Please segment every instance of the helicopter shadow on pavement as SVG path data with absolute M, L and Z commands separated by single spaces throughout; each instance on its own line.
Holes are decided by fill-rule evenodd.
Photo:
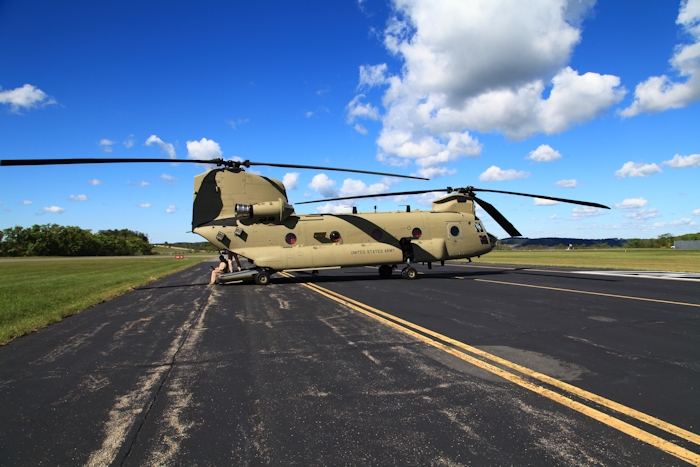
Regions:
M 374 270 L 364 273 L 357 271 L 348 271 L 344 273 L 340 272 L 332 275 L 320 275 L 322 274 L 313 275 L 307 272 L 299 272 L 300 275 L 292 278 L 276 276 L 272 277 L 275 284 L 291 283 L 324 283 L 345 282 L 368 281 L 381 281 L 406 280 L 398 273 L 394 273 L 390 278 L 383 278 Z M 463 278 L 466 277 L 473 277 L 496 276 L 502 275 L 505 271 L 471 272 L 473 271 L 465 272 L 454 271 L 448 272 L 439 272 L 432 270 L 430 271 L 422 271 L 417 280 L 454 279 L 458 276 Z

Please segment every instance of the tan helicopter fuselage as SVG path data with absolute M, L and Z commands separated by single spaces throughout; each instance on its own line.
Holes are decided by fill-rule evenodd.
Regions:
M 279 181 L 246 172 L 227 169 L 216 169 L 195 177 L 195 199 L 193 213 L 193 231 L 221 249 L 227 249 L 252 260 L 256 266 L 277 271 L 371 265 L 394 265 L 409 262 L 432 262 L 479 256 L 492 250 L 494 239 L 485 230 L 475 214 L 473 201 L 464 195 L 452 194 L 436 200 L 431 211 L 317 214 L 297 215 L 288 203 L 283 184 Z

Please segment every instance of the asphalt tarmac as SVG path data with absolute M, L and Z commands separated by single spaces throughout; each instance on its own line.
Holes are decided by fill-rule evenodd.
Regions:
M 560 269 L 464 264 L 419 268 L 417 280 L 381 279 L 374 268 L 351 268 L 308 273 L 275 274 L 268 287 L 242 284 L 208 287 L 209 263 L 203 263 L 85 311 L 0 348 L 0 466 L 17 465 L 547 465 L 700 465 L 700 281 L 599 274 Z

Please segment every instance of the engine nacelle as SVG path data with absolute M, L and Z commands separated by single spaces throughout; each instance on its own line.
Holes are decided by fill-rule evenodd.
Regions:
M 294 208 L 280 197 L 277 201 L 268 201 L 260 203 L 256 203 L 251 205 L 240 204 L 236 204 L 235 208 L 237 217 L 246 217 L 258 222 L 269 221 L 275 221 L 282 222 L 294 213 Z

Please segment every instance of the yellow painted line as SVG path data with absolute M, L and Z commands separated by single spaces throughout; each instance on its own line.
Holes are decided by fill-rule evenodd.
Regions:
M 411 330 L 405 327 L 412 328 L 456 346 L 568 392 L 668 432 L 674 435 L 700 445 L 700 436 L 696 434 L 641 412 L 514 363 L 402 319 L 314 284 L 302 283 L 299 284 L 374 319 L 379 321 L 472 364 L 579 412 L 694 465 L 700 466 L 700 455 L 679 447 L 672 443 L 606 414 L 570 399 L 550 390 L 527 381 L 516 375 L 459 351 Z M 382 317 L 384 316 L 394 321 Z
M 700 307 L 700 304 L 656 299 L 630 296 L 603 293 L 578 290 L 534 285 L 510 282 L 481 279 L 473 279 L 476 281 L 491 283 L 524 287 L 541 289 L 575 293 L 591 295 L 626 299 L 659 303 L 696 307 Z

